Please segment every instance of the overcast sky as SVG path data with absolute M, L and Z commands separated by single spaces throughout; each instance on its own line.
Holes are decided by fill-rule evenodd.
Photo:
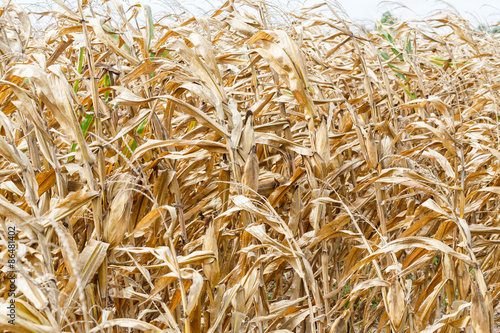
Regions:
M 379 19 L 384 11 L 391 10 L 397 17 L 409 19 L 416 15 L 425 16 L 437 10 L 449 8 L 447 4 L 443 1 L 425 0 L 400 0 L 396 2 L 382 2 L 375 0 L 353 0 L 349 1 L 341 0 L 338 2 L 341 4 L 352 19 Z M 500 1 L 496 0 L 481 0 L 477 1 L 471 0 L 451 0 L 447 2 L 453 6 L 464 17 L 472 21 L 476 21 L 494 23 L 500 21 Z M 401 5 L 409 8 L 401 8 Z
M 397 17 L 403 19 L 410 19 L 415 17 L 415 15 L 424 17 L 432 13 L 437 10 L 449 8 L 445 1 L 425 0 L 408 0 L 390 1 L 368 0 L 337 0 L 345 10 L 351 19 L 358 21 L 373 21 L 380 18 L 385 11 L 389 10 Z M 500 21 L 500 0 L 449 0 L 448 3 L 452 4 L 460 13 L 462 16 L 474 23 L 480 22 L 492 24 L 496 23 Z M 178 2 L 192 12 L 199 15 L 200 11 L 207 10 L 218 4 L 222 3 L 222 0 L 144 0 L 140 2 L 153 4 L 153 8 L 163 7 L 163 9 L 169 11 L 164 6 L 159 4 L 163 2 L 173 3 Z M 323 2 L 322 0 L 272 0 L 273 3 L 279 3 L 282 8 L 290 10 L 296 5 L 303 3 L 307 6 Z M 409 8 L 401 8 L 401 5 Z M 329 2 L 334 2 L 334 0 L 329 0 Z M 290 1 L 293 5 L 289 5 Z

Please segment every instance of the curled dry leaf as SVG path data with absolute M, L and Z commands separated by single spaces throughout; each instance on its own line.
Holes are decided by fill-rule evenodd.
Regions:
M 406 310 L 405 297 L 404 291 L 398 279 L 394 278 L 389 287 L 387 295 L 389 315 L 392 324 L 393 324 L 398 332 L 400 328 L 404 323 L 404 319 Z
M 470 310 L 471 324 L 474 332 L 479 333 L 491 333 L 492 329 L 489 317 L 490 311 L 489 311 L 483 296 L 478 288 L 475 283 L 472 283 L 472 290 L 473 288 L 472 296 L 472 300 Z
M 500 75 L 499 39 L 488 31 L 474 29 L 471 23 L 451 13 L 441 13 L 420 22 L 380 22 L 368 30 L 343 17 L 328 2 L 302 9 L 277 11 L 265 2 L 228 1 L 204 18 L 164 9 L 167 15 L 156 15 L 154 5 L 125 6 L 120 0 L 74 2 L 75 6 L 56 0 L 51 11 L 37 14 L 52 18 L 34 26 L 35 15 L 10 0 L 0 6 L 0 227 L 3 264 L 14 254 L 19 275 L 16 296 L 16 326 L 8 325 L 9 318 L 0 313 L 0 329 L 15 332 L 97 332 L 128 331 L 192 333 L 247 332 L 305 333 L 397 331 L 428 332 L 467 330 L 492 333 L 497 327 L 500 289 L 499 258 L 500 130 L 498 122 Z M 0 289 L 9 290 L 5 266 L 0 273 Z

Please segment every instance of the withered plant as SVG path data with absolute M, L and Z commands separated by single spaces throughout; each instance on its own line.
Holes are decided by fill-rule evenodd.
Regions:
M 396 21 L 368 31 L 341 17 L 329 3 L 274 17 L 264 1 L 229 1 L 210 16 L 181 20 L 175 14 L 156 18 L 148 5 L 125 7 L 117 0 L 99 2 L 55 0 L 58 10 L 33 14 L 10 1 L 0 9 L 0 193 L 2 310 L 0 328 L 9 332 L 184 332 L 188 333 L 263 332 L 494 332 L 500 294 L 500 126 L 500 60 L 498 35 L 475 30 L 468 21 L 451 14 L 440 14 L 420 22 Z M 10 325 L 4 311 L 9 303 L 8 259 L 12 251 L 16 257 L 16 326 Z M 51 17 L 50 24 L 35 29 L 30 21 L 40 16 Z M 15 252 L 8 249 L 8 228 L 16 227 Z

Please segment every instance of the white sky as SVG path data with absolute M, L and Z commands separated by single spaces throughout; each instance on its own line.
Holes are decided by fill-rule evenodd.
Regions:
M 448 9 L 451 10 L 447 3 L 451 5 L 465 18 L 473 22 L 482 22 L 495 23 L 500 21 L 500 0 L 449 0 L 448 2 L 431 0 L 410 0 L 388 1 L 382 2 L 375 0 L 353 0 L 349 1 L 341 0 L 338 2 L 341 4 L 352 19 L 380 19 L 383 12 L 390 10 L 396 17 L 408 19 L 415 17 L 415 15 L 424 17 L 438 10 Z M 401 8 L 401 5 L 408 7 L 409 8 Z
M 351 19 L 358 21 L 374 21 L 381 18 L 382 13 L 389 10 L 397 17 L 403 19 L 408 19 L 427 16 L 438 10 L 447 9 L 451 10 L 447 3 L 451 4 L 465 18 L 477 25 L 478 22 L 493 24 L 500 21 L 500 0 L 448 0 L 448 2 L 431 0 L 405 0 L 391 1 L 369 0 L 337 0 L 345 10 Z M 165 7 L 164 3 L 169 3 L 171 7 L 176 7 L 175 3 L 180 4 L 193 13 L 199 14 L 212 8 L 224 2 L 221 0 L 139 0 L 140 2 L 151 3 L 154 9 L 169 11 L 168 7 Z M 301 4 L 308 6 L 324 2 L 324 0 L 271 0 L 273 3 L 286 10 L 292 10 Z M 401 8 L 401 5 L 408 7 L 409 8 Z M 328 0 L 331 3 L 336 0 Z

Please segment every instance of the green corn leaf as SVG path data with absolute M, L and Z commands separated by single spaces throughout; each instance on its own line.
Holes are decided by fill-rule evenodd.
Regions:
M 154 24 L 153 20 L 151 7 L 148 5 L 143 5 L 146 17 L 147 39 L 148 44 L 147 45 L 147 50 L 149 50 L 151 45 L 152 37 L 153 39 L 154 28 Z
M 84 47 L 81 47 L 79 53 L 78 74 L 82 74 L 83 63 L 85 50 Z M 79 80 L 78 79 L 75 83 L 74 89 L 75 93 L 78 91 L 79 84 Z
M 406 44 L 406 52 L 407 54 L 411 54 L 412 52 L 412 43 L 411 39 L 408 38 Z
M 140 135 L 142 135 L 144 131 L 145 127 L 146 126 L 148 117 L 146 117 L 140 124 L 137 128 L 137 133 Z
M 389 60 L 390 59 L 389 55 L 385 52 L 379 49 L 377 49 L 377 53 L 381 55 L 385 60 Z
M 89 114 L 87 114 L 82 121 L 81 126 L 82 134 L 85 136 L 92 123 L 94 119 L 93 115 Z M 77 145 L 75 142 L 71 147 L 71 152 L 75 152 L 76 150 Z M 73 159 L 73 157 L 69 157 L 68 162 L 72 161 Z

